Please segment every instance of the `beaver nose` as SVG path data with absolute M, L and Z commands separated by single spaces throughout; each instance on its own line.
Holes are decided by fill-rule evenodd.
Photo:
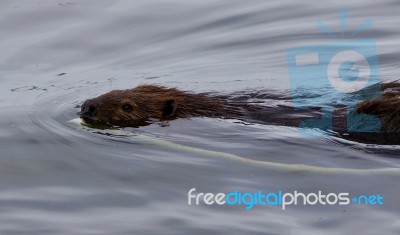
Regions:
M 95 116 L 96 112 L 96 108 L 92 101 L 93 100 L 86 100 L 83 104 L 81 108 L 81 111 L 80 116 L 83 117 L 87 117 L 91 118 Z

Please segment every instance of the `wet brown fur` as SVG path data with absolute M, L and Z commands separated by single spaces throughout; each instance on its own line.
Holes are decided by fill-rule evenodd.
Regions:
M 380 118 L 382 125 L 382 132 L 400 132 L 400 83 L 387 83 L 382 85 L 382 95 L 380 98 L 362 102 L 357 104 L 358 112 L 359 113 L 374 115 Z
M 240 116 L 240 107 L 234 102 L 229 102 L 225 99 L 207 96 L 206 94 L 195 94 L 177 89 L 154 85 L 141 85 L 135 88 L 126 90 L 115 90 L 93 99 L 87 100 L 82 107 L 81 117 L 87 122 L 93 124 L 106 124 L 118 126 L 126 126 L 135 127 L 149 124 L 153 122 L 169 120 L 180 118 L 201 117 L 228 117 Z M 128 112 L 124 111 L 123 106 L 128 105 L 132 106 L 132 111 Z
M 201 117 L 231 118 L 256 123 L 292 126 L 298 126 L 301 122 L 310 118 L 320 118 L 321 114 L 318 108 L 307 110 L 299 110 L 286 106 L 280 106 L 270 107 L 249 103 L 246 98 L 240 99 L 232 99 L 232 97 L 205 93 L 197 94 L 172 88 L 155 85 L 141 85 L 135 88 L 126 90 L 115 90 L 95 98 L 87 100 L 81 107 L 81 116 L 88 124 L 104 124 L 123 127 L 136 127 L 180 118 Z M 388 83 L 382 85 L 382 97 L 358 103 L 357 108 L 358 113 L 374 115 L 380 118 L 382 125 L 382 131 L 375 133 L 346 133 L 346 112 L 333 114 L 334 128 L 339 134 L 351 139 L 371 143 L 400 144 L 400 83 Z M 124 105 L 129 105 L 132 109 L 128 112 L 123 109 Z

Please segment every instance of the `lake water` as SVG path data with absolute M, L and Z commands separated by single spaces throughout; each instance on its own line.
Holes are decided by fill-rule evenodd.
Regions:
M 373 22 L 371 28 L 359 33 L 356 38 L 372 37 L 377 41 L 380 79 L 387 82 L 398 78 L 400 64 L 399 1 L 256 1 L 181 1 L 113 1 L 99 0 L 71 2 L 42 0 L 38 1 L 0 1 L 0 8 L 0 180 L 0 234 L 270 234 L 400 234 L 399 173 L 381 172 L 372 174 L 368 169 L 400 167 L 397 146 L 367 146 L 360 144 L 347 144 L 329 137 L 305 138 L 299 136 L 297 128 L 264 125 L 248 125 L 232 120 L 199 118 L 173 121 L 166 128 L 156 124 L 145 127 L 116 130 L 94 130 L 69 121 L 78 117 L 79 106 L 86 100 L 114 89 L 128 89 L 143 83 L 167 85 L 195 92 L 211 91 L 225 93 L 265 89 L 274 94 L 289 94 L 290 85 L 286 53 L 288 48 L 328 43 L 334 40 L 317 29 L 314 22 L 321 20 L 335 32 L 340 32 L 339 9 L 348 9 L 346 30 L 352 32 L 369 17 Z M 380 194 L 383 198 L 383 205 L 360 205 L 352 202 L 348 205 L 292 205 L 283 210 L 280 206 L 258 205 L 247 211 L 245 205 L 188 205 L 188 191 L 195 187 L 197 193 L 262 192 L 342 193 L 347 192 L 351 196 Z M 294 171 L 289 163 L 321 167 L 326 170 Z M 330 173 L 331 168 L 367 169 L 364 173 L 337 170 Z M 289 103 L 290 101 L 264 100 L 266 104 Z M 280 162 L 289 168 L 267 165 Z

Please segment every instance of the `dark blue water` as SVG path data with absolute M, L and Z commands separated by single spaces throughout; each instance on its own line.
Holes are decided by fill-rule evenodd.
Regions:
M 115 89 L 128 89 L 142 83 L 167 85 L 196 92 L 212 91 L 226 94 L 230 92 L 267 90 L 273 94 L 291 95 L 286 55 L 287 48 L 328 43 L 334 40 L 314 27 L 319 19 L 335 32 L 341 32 L 338 10 L 348 8 L 347 31 L 353 31 L 369 17 L 374 24 L 355 38 L 374 38 L 377 43 L 380 80 L 387 81 L 398 79 L 399 71 L 399 5 L 397 1 L 326 1 L 322 3 L 303 1 L 99 1 L 71 2 L 53 1 L 1 1 L 0 7 L 0 234 L 308 234 L 400 234 L 399 174 L 385 173 L 320 172 L 308 169 L 300 172 L 268 166 L 262 163 L 302 164 L 317 167 L 351 169 L 399 168 L 396 146 L 376 146 L 348 143 L 328 137 L 306 138 L 299 136 L 297 128 L 263 125 L 247 125 L 230 120 L 200 118 L 174 121 L 164 128 L 157 124 L 136 129 L 113 130 L 94 130 L 69 121 L 77 118 L 78 106 L 85 100 Z M 290 206 L 284 211 L 278 206 L 259 206 L 247 211 L 244 205 L 228 206 L 188 206 L 187 192 L 196 187 L 197 192 L 226 193 L 236 190 L 254 192 L 299 191 L 305 193 L 322 191 L 326 193 L 379 194 L 384 197 L 384 205 L 340 205 Z M 291 104 L 291 100 L 264 99 L 266 105 Z

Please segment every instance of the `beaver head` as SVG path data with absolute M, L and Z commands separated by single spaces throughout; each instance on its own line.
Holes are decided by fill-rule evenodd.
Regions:
M 167 89 L 162 87 L 147 85 L 143 85 L 133 89 L 123 90 L 115 90 L 107 93 L 96 98 L 86 100 L 81 107 L 80 117 L 87 123 L 97 125 L 102 125 L 123 126 L 135 127 L 149 124 L 153 121 L 174 119 L 177 111 L 178 101 L 182 101 L 182 92 L 174 89 Z

